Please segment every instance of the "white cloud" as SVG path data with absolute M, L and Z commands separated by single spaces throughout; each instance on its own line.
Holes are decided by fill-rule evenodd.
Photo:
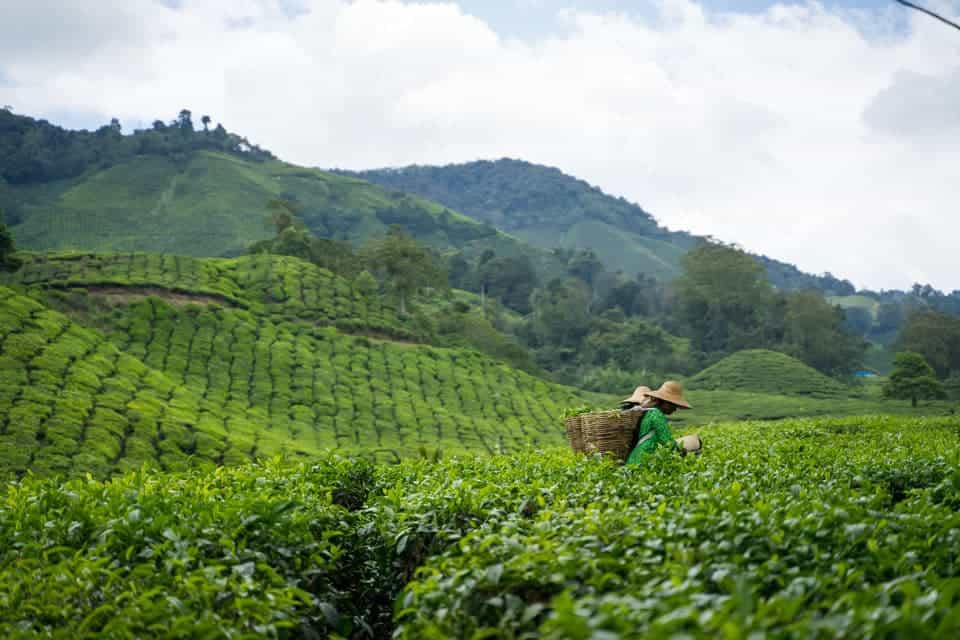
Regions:
M 17 20 L 0 22 L 0 73 L 9 86 L 0 86 L 0 102 L 25 113 L 95 112 L 133 122 L 172 117 L 183 106 L 211 116 L 285 158 L 302 164 L 358 168 L 415 163 L 441 163 L 510 156 L 553 165 L 643 205 L 668 226 L 707 233 L 820 273 L 827 270 L 873 288 L 906 287 L 918 279 L 946 289 L 960 288 L 954 245 L 960 226 L 954 211 L 960 162 L 960 34 L 922 15 L 891 9 L 846 14 L 815 4 L 775 6 L 760 14 L 719 14 L 687 0 L 662 0 L 650 18 L 565 10 L 562 33 L 528 42 L 507 38 L 451 3 L 353 1 L 183 0 L 173 8 L 145 0 L 97 4 L 97 14 L 76 11 L 90 3 L 43 1 L 17 5 Z M 897 20 L 908 20 L 908 31 L 897 31 Z M 70 35 L 81 19 L 82 34 Z

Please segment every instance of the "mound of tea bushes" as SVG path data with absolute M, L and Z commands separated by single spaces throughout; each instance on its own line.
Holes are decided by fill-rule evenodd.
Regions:
M 682 459 L 664 450 L 641 467 L 622 467 L 559 450 L 379 466 L 339 457 L 287 467 L 277 462 L 185 474 L 136 473 L 104 482 L 81 478 L 64 483 L 29 479 L 7 485 L 0 513 L 0 637 L 569 638 L 955 637 L 960 631 L 960 419 L 850 418 L 722 425 L 703 429 L 705 454 Z

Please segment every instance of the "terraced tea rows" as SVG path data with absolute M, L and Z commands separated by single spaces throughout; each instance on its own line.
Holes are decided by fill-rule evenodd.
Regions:
M 1 436 L 18 451 L 7 460 L 7 470 L 94 471 L 98 476 L 147 462 L 167 468 L 184 468 L 192 457 L 201 462 L 236 462 L 251 456 L 285 452 L 306 455 L 334 447 L 390 460 L 428 450 L 495 452 L 563 442 L 557 418 L 562 406 L 583 401 L 571 390 L 547 383 L 471 351 L 414 346 L 343 335 L 337 329 L 291 322 L 277 323 L 242 309 L 190 306 L 179 308 L 155 298 L 134 302 L 112 314 L 111 344 L 98 332 L 86 330 L 29 299 L 4 289 L 0 330 L 4 395 L 0 397 L 0 419 L 6 425 Z M 116 360 L 135 373 L 132 379 L 112 379 Z M 91 378 L 74 386 L 74 370 Z
M 115 345 L 96 332 L 87 330 L 32 300 L 0 287 L 0 467 L 5 475 L 32 472 L 38 474 L 91 472 L 99 476 L 152 463 L 164 469 L 180 469 L 195 465 L 249 461 L 264 415 L 258 411 L 228 415 L 190 390 L 117 349 Z M 280 451 L 286 446 L 275 442 L 267 450 Z
M 396 309 L 376 292 L 356 287 L 348 280 L 300 259 L 284 256 L 259 255 L 225 259 L 136 253 L 132 254 L 26 254 L 26 264 L 18 273 L 7 276 L 8 282 L 30 286 L 66 288 L 90 288 L 93 293 L 104 287 L 119 287 L 131 297 L 151 293 L 162 295 L 168 293 L 211 298 L 225 305 L 243 308 L 279 319 L 299 319 L 313 323 L 335 325 L 346 330 L 368 330 L 403 338 L 416 338 L 420 333 L 410 322 L 399 318 Z
M 704 430 L 705 454 L 681 459 L 665 449 L 637 468 L 555 451 L 379 466 L 335 457 L 289 467 L 275 463 L 184 474 L 132 474 L 106 483 L 78 479 L 65 484 L 27 479 L 7 486 L 0 514 L 0 637 L 268 637 L 560 639 L 623 638 L 952 638 L 960 635 L 960 418 L 941 419 L 857 418 L 717 425 Z
M 114 336 L 121 348 L 232 413 L 260 407 L 268 416 L 273 429 L 287 430 L 293 439 L 312 438 L 315 447 L 365 447 L 405 452 L 449 443 L 488 452 L 558 441 L 557 417 L 562 406 L 577 397 L 571 392 L 495 362 L 475 352 L 405 345 L 345 336 L 333 328 L 315 328 L 293 323 L 277 324 L 241 310 L 215 309 L 177 309 L 156 299 L 134 303 L 118 321 Z

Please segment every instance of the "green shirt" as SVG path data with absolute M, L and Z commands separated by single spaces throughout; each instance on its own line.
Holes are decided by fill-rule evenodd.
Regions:
M 626 460 L 626 464 L 640 464 L 646 456 L 650 454 L 661 444 L 668 444 L 675 449 L 676 445 L 665 414 L 661 410 L 655 408 L 645 411 L 639 427 L 639 438 L 641 439 L 652 431 L 654 435 L 644 442 L 638 444 L 631 452 Z

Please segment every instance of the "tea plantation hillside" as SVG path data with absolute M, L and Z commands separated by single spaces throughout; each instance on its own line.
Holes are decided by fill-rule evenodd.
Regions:
M 0 416 L 5 443 L 2 469 L 20 475 L 26 470 L 105 474 L 146 463 L 182 469 L 193 461 L 228 462 L 281 452 L 308 456 L 332 447 L 388 460 L 433 450 L 490 452 L 563 442 L 558 417 L 563 406 L 584 402 L 576 392 L 522 373 L 473 351 L 418 346 L 345 335 L 333 327 L 318 327 L 302 322 L 278 322 L 235 307 L 188 305 L 180 309 L 155 296 L 123 305 L 101 321 L 111 341 L 32 300 L 2 288 L 0 347 L 4 379 Z
M 850 390 L 840 383 L 826 376 L 796 359 L 782 353 L 761 349 L 737 351 L 689 379 L 689 386 L 694 389 L 740 391 L 781 395 L 805 395 L 821 397 L 834 397 L 849 394 Z
M 284 256 L 259 255 L 225 259 L 152 254 L 102 254 L 69 253 L 65 254 L 24 254 L 25 265 L 13 274 L 0 275 L 0 281 L 30 287 L 63 289 L 84 288 L 99 296 L 122 302 L 152 294 L 164 297 L 178 303 L 212 303 L 247 309 L 254 313 L 278 319 L 303 320 L 314 323 L 334 325 L 347 330 L 368 330 L 408 339 L 422 338 L 421 333 L 411 322 L 399 318 L 395 308 L 374 292 L 359 288 L 348 280 L 300 259 Z
M 32 471 L 38 475 L 90 472 L 100 476 L 150 463 L 165 469 L 183 469 L 196 465 L 248 461 L 258 445 L 272 453 L 291 449 L 267 432 L 260 437 L 266 417 L 262 411 L 228 414 L 196 393 L 121 351 L 99 333 L 84 328 L 32 300 L 0 286 L 0 473 L 4 476 Z
M 43 250 L 138 251 L 206 256 L 237 255 L 254 242 L 269 238 L 273 231 L 265 225 L 266 205 L 270 200 L 282 197 L 297 201 L 299 217 L 315 235 L 359 242 L 384 235 L 389 226 L 398 224 L 421 242 L 445 249 L 458 248 L 468 253 L 492 249 L 500 256 L 527 254 L 543 270 L 560 269 L 555 259 L 485 224 L 418 197 L 386 189 L 358 179 L 266 159 L 252 159 L 233 154 L 202 150 L 186 153 L 181 157 L 149 155 L 134 156 L 104 169 L 93 169 L 71 179 L 10 186 L 8 196 L 16 206 L 18 222 L 11 227 L 21 249 Z
M 310 437 L 318 447 L 385 449 L 389 452 L 414 453 L 421 447 L 433 449 L 442 445 L 488 452 L 562 441 L 557 418 L 564 406 L 579 400 L 574 392 L 517 371 L 473 351 L 417 346 L 345 336 L 333 328 L 316 328 L 300 323 L 275 323 L 242 310 L 189 308 L 181 310 L 155 298 L 131 304 L 117 321 L 111 335 L 122 349 L 234 413 L 257 407 L 266 412 L 273 427 L 289 431 L 292 438 Z
M 289 466 L 278 462 L 180 474 L 135 473 L 106 482 L 79 478 L 65 483 L 30 478 L 6 485 L 0 517 L 0 637 L 106 637 L 427 638 L 566 639 L 611 638 L 952 638 L 960 635 L 960 419 L 856 418 L 717 425 L 703 430 L 705 450 L 702 456 L 681 458 L 663 449 L 643 466 L 625 467 L 560 451 L 374 466 L 365 461 L 331 457 Z

